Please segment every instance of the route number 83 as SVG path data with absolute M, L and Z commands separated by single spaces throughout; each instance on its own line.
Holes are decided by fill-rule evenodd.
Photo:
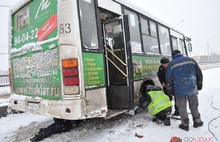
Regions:
M 60 34 L 69 33 L 71 32 L 71 27 L 70 23 L 66 23 L 64 24 L 60 24 L 59 29 Z

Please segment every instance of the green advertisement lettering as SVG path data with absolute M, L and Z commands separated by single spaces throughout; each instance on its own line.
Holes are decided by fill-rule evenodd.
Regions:
M 86 88 L 96 87 L 100 86 L 104 86 L 105 84 L 104 67 L 103 56 L 102 54 L 94 53 L 83 53 L 84 72 L 84 79 Z
M 135 80 L 145 78 L 151 76 L 156 76 L 156 74 L 160 65 L 160 57 L 148 57 L 142 56 L 144 57 L 140 56 L 134 56 L 132 57 L 134 78 Z
M 13 15 L 12 20 L 13 31 L 12 32 L 13 36 L 12 40 L 11 59 L 12 70 L 13 80 L 13 89 L 16 94 L 21 94 L 31 96 L 40 96 L 47 99 L 61 99 L 61 76 L 59 56 L 58 40 L 57 17 L 57 0 L 34 0 L 29 3 L 22 8 Z

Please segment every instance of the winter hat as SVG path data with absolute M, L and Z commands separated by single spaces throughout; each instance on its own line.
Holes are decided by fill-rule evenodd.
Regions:
M 146 88 L 147 91 L 151 91 L 154 87 L 153 85 L 148 85 Z
M 166 57 L 162 57 L 160 61 L 161 64 L 169 63 L 170 62 L 168 58 Z
M 151 84 L 147 85 L 146 90 L 147 92 L 155 90 L 155 91 L 162 90 L 162 88 L 158 86 L 150 85 Z
M 175 50 L 172 52 L 172 56 L 173 58 L 176 54 L 181 53 L 179 50 Z

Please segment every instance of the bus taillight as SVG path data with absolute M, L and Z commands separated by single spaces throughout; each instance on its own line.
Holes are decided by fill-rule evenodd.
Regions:
M 63 68 L 63 76 L 64 78 L 63 79 L 64 85 L 68 86 L 79 85 L 79 80 L 78 76 L 79 76 L 78 72 L 78 68 Z
M 78 67 L 78 61 L 75 57 L 75 59 L 68 59 L 62 60 L 62 67 L 65 68 Z
M 65 86 L 70 86 L 79 85 L 79 78 L 77 77 L 64 77 L 63 81 Z
M 74 76 L 78 76 L 78 68 L 66 68 L 68 69 L 63 68 L 63 76 L 66 77 Z
M 66 59 L 62 60 L 62 67 L 63 81 L 63 85 L 67 87 L 64 87 L 64 92 L 68 92 L 65 90 L 73 90 L 68 87 L 74 86 L 78 88 L 77 86 L 79 86 L 79 77 L 78 62 L 77 58 L 73 58 L 75 59 Z M 71 91 L 73 93 L 66 93 L 69 94 L 73 94 L 78 93 L 78 89 L 73 92 Z

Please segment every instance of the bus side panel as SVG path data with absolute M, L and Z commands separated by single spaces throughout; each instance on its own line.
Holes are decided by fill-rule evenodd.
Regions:
M 99 89 L 87 90 L 86 93 L 86 114 L 87 118 L 102 117 L 106 117 L 107 113 L 107 109 L 106 92 L 106 88 L 97 88 Z
M 152 76 L 157 76 L 157 72 L 160 65 L 160 58 L 162 57 L 158 56 L 156 57 L 154 56 L 132 56 L 133 61 L 134 73 L 134 80 L 142 79 L 151 77 Z
M 160 56 L 154 57 L 156 56 L 132 56 L 133 64 L 134 80 L 134 99 L 136 106 L 138 103 L 140 90 L 141 85 L 145 79 L 149 79 L 153 80 L 155 84 L 160 86 L 160 84 L 157 76 L 157 72 L 160 65 Z
M 64 0 L 58 0 L 58 31 L 59 39 L 60 55 L 61 61 L 65 59 L 77 59 L 78 64 L 79 82 L 79 86 L 78 88 L 70 86 L 65 86 L 63 85 L 64 92 L 64 96 L 62 97 L 69 97 L 73 98 L 75 97 L 80 98 L 84 98 L 85 97 L 83 69 L 82 54 L 81 46 L 80 33 L 79 20 L 78 18 L 79 16 L 77 4 L 77 0 L 68 0 L 62 1 Z M 65 92 L 70 92 L 67 94 L 75 94 L 73 95 L 65 95 Z
M 96 87 L 104 87 L 105 85 L 105 81 L 104 64 L 104 58 L 102 53 L 96 53 L 88 52 L 84 52 L 83 55 L 84 73 L 84 80 L 86 89 L 88 89 Z
M 104 58 L 102 53 L 84 52 L 83 55 L 84 75 L 84 80 L 86 88 L 86 99 L 85 97 L 86 103 L 86 114 L 88 118 L 97 117 L 105 117 L 107 112 L 107 107 L 106 92 L 105 83 L 104 62 Z
M 11 62 L 13 83 L 13 90 L 15 94 L 16 94 L 34 97 L 38 97 L 39 96 L 45 99 L 52 100 L 60 100 L 62 91 L 61 86 L 61 75 L 59 55 L 58 41 L 57 32 L 57 9 L 56 11 L 57 4 L 57 0 L 39 1 L 32 1 L 15 13 L 12 17 L 13 34 L 12 41 L 11 58 Z
M 68 0 L 64 1 L 62 0 L 58 0 L 58 14 L 59 38 L 60 54 L 61 60 L 65 59 L 78 58 L 79 79 L 80 83 L 79 94 L 69 95 L 65 95 L 65 91 L 71 92 L 71 86 L 63 86 L 64 92 L 64 98 L 73 98 L 75 101 L 80 100 L 83 107 L 79 109 L 82 111 L 80 113 L 86 115 L 84 116 L 88 118 L 101 117 L 105 117 L 107 112 L 106 93 L 105 88 L 104 63 L 103 54 L 98 53 L 86 52 L 82 53 L 82 49 L 81 45 L 79 21 L 78 19 L 79 15 L 77 5 L 77 0 Z M 79 107 L 75 107 L 74 111 L 80 111 L 76 109 Z M 90 90 L 84 90 L 88 88 Z

